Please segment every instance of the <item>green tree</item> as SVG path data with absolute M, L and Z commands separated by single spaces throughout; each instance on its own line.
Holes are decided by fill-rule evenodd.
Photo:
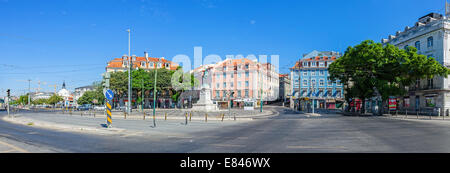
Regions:
M 99 105 L 104 104 L 105 96 L 104 98 L 103 89 L 101 83 L 102 82 L 95 82 L 91 85 L 93 85 L 94 90 L 90 91 L 86 91 L 77 101 L 77 102 L 79 105 L 86 104 L 90 104 Z M 94 103 L 94 100 L 98 102 Z
M 28 94 L 24 95 L 23 95 L 19 97 L 20 98 L 16 100 L 11 103 L 12 104 L 23 105 L 27 105 L 28 103 Z
M 386 100 L 390 96 L 401 96 L 405 94 L 406 90 L 405 86 L 409 86 L 414 83 L 417 79 L 432 78 L 437 75 L 447 77 L 450 70 L 443 66 L 433 58 L 423 55 L 417 54 L 417 49 L 413 47 L 409 47 L 405 50 L 400 49 L 393 45 L 388 44 L 384 45 L 375 42 L 371 40 L 367 40 L 353 47 L 348 47 L 344 55 L 329 66 L 330 80 L 340 80 L 345 86 L 346 97 L 347 101 L 351 98 L 360 98 L 363 102 L 362 112 L 365 109 L 364 99 L 369 98 L 376 95 L 375 89 L 379 91 L 379 96 L 381 96 L 382 100 Z
M 47 101 L 48 104 L 53 105 L 54 105 L 64 100 L 63 99 L 63 98 L 55 94 L 53 94 Z

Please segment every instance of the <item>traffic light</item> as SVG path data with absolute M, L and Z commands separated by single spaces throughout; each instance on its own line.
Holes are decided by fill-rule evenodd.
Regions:
M 107 72 L 103 74 L 103 79 L 104 77 L 105 81 L 103 84 L 104 89 L 105 88 L 109 88 L 110 86 L 110 74 L 111 73 Z
M 7 89 L 7 97 L 10 97 L 10 89 Z

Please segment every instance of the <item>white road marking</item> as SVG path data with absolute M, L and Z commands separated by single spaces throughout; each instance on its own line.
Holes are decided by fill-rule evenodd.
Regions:
M 325 146 L 303 146 L 299 145 L 301 146 L 286 146 L 287 148 L 294 149 L 344 149 L 347 147 L 341 146 L 327 146 L 329 147 Z
M 212 144 L 213 146 L 222 147 L 245 147 L 245 145 L 230 144 Z

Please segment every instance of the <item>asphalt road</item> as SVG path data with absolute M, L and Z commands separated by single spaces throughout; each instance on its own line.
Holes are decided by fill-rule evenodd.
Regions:
M 98 135 L 49 130 L 35 127 L 13 124 L 0 120 L 0 152 L 31 152 L 104 153 L 140 152 L 185 153 L 210 152 L 229 153 L 292 153 L 317 152 L 396 152 L 450 152 L 450 122 L 433 120 L 404 120 L 375 117 L 349 117 L 333 114 L 325 114 L 319 117 L 310 117 L 281 108 L 275 108 L 280 114 L 276 116 L 225 126 L 215 130 L 188 132 L 181 136 L 160 136 L 156 137 L 151 135 L 137 136 L 130 136 L 121 134 L 113 135 Z M 5 112 L 1 112 L 0 116 L 5 116 Z

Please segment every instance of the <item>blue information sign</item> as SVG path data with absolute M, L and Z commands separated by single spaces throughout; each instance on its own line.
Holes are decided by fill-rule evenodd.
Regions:
M 113 99 L 114 95 L 114 94 L 109 88 L 107 91 L 106 89 L 105 95 L 106 99 L 111 100 Z

